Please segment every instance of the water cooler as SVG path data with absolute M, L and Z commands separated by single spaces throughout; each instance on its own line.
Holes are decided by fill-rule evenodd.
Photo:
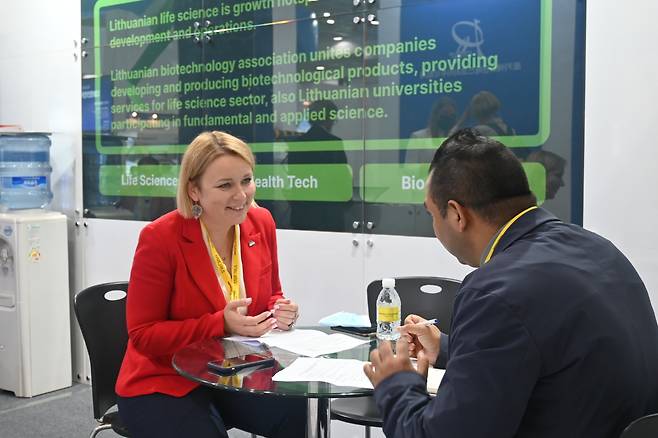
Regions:
M 36 209 L 0 214 L 0 389 L 11 391 L 20 397 L 30 397 L 70 386 L 72 381 L 68 269 L 67 223 L 64 214 Z

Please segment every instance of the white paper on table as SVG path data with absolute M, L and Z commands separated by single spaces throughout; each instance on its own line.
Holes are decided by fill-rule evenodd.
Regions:
M 273 330 L 258 338 L 253 338 L 238 336 L 232 336 L 225 339 L 249 343 L 256 341 L 264 343 L 271 347 L 275 347 L 290 351 L 300 355 L 314 357 L 346 350 L 353 348 L 362 344 L 370 342 L 369 340 L 357 339 L 350 336 L 336 333 L 330 334 L 315 330 L 306 330 L 297 329 L 289 331 Z
M 428 369 L 427 381 L 426 386 L 427 391 L 432 395 L 436 395 L 440 384 L 445 373 L 445 369 L 441 369 L 430 366 Z M 412 364 L 417 369 L 417 362 L 416 358 L 411 358 Z
M 265 343 L 265 339 L 273 339 L 279 337 L 299 338 L 303 338 L 306 336 L 311 336 L 311 332 L 316 335 L 319 332 L 316 330 L 303 330 L 297 329 L 286 331 L 278 329 L 273 329 L 258 337 L 251 337 L 238 335 L 234 335 L 226 337 L 225 339 L 244 343 Z
M 431 367 L 428 369 L 427 384 L 427 391 L 431 394 L 437 394 L 438 389 L 443 377 L 445 373 L 445 369 L 440 369 Z
M 313 381 L 317 381 L 326 382 L 334 385 L 365 388 L 373 388 L 369 380 L 363 371 L 363 361 L 352 359 L 305 358 L 301 357 L 295 360 L 291 365 L 275 374 L 272 379 L 273 381 L 284 382 Z
M 315 381 L 326 382 L 334 385 L 366 388 L 373 389 L 372 385 L 363 370 L 363 365 L 367 362 L 351 359 L 307 358 L 297 358 L 291 365 L 275 374 L 272 379 L 274 381 L 284 382 Z M 442 369 L 429 368 L 427 382 L 427 391 L 431 394 L 435 394 L 446 371 Z

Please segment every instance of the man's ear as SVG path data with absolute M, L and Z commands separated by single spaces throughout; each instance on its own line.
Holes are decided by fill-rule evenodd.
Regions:
M 464 232 L 470 223 L 470 213 L 467 208 L 462 205 L 458 202 L 454 200 L 449 200 L 447 203 L 447 208 L 449 213 L 452 213 L 454 220 L 454 225 L 459 232 Z

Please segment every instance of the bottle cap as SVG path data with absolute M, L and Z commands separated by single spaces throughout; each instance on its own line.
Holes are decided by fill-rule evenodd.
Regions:
M 382 287 L 385 288 L 394 288 L 395 286 L 395 279 L 393 278 L 386 278 L 382 279 Z

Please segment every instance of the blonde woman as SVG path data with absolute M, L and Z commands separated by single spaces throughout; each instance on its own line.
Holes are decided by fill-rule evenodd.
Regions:
M 270 213 L 254 204 L 254 157 L 246 143 L 226 133 L 215 131 L 202 133 L 191 142 L 182 159 L 177 196 L 177 209 L 161 217 L 145 227 L 141 233 L 132 266 L 127 302 L 128 346 L 116 385 L 120 415 L 133 437 L 227 437 L 226 429 L 234 426 L 263 436 L 282 437 L 303 436 L 306 422 L 304 400 L 293 400 L 234 393 L 229 394 L 203 387 L 177 374 L 170 363 L 176 351 L 193 342 L 211 337 L 230 335 L 260 336 L 274 327 L 289 330 L 298 318 L 298 305 L 291 300 L 284 298 L 279 280 L 275 225 Z

